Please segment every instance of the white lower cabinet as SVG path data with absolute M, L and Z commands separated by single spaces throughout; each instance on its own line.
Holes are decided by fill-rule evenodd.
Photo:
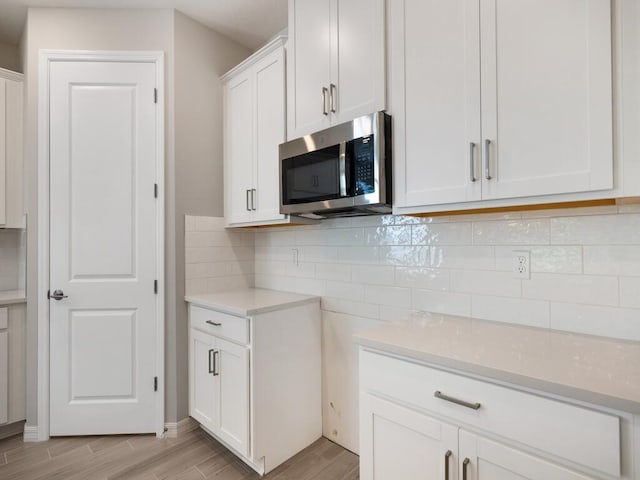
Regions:
M 315 302 L 242 317 L 194 305 L 190 305 L 189 364 L 190 415 L 209 433 L 228 447 L 257 472 L 265 474 L 316 440 L 321 437 L 321 381 L 320 316 L 319 303 Z
M 430 367 L 410 360 L 361 349 L 360 358 L 360 480 L 424 479 L 429 480 L 562 480 L 637 479 L 633 472 L 633 440 L 628 432 L 632 417 L 621 412 L 620 415 L 575 405 Z

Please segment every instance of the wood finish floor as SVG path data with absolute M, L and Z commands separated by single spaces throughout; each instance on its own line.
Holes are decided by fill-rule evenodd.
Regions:
M 152 436 L 61 437 L 38 443 L 24 443 L 21 436 L 0 440 L 0 480 L 129 480 L 200 480 L 205 479 L 228 480 L 256 480 L 261 478 L 238 459 L 224 447 L 201 430 L 197 429 L 174 439 L 158 439 Z M 322 438 L 264 477 L 265 480 L 358 480 L 358 457 L 326 439 Z

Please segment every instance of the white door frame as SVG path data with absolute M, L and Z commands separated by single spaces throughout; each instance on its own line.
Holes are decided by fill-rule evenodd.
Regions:
M 37 426 L 25 427 L 25 440 L 44 441 L 49 438 L 50 428 L 49 410 L 50 406 L 49 381 L 50 355 L 49 342 L 50 301 L 47 297 L 50 275 L 50 257 L 49 217 L 50 201 L 49 140 L 49 89 L 50 67 L 53 62 L 84 62 L 89 61 L 151 63 L 156 66 L 156 83 L 159 93 L 157 101 L 158 106 L 157 111 L 156 176 L 158 185 L 164 186 L 164 53 L 160 51 L 84 51 L 40 50 L 39 54 L 38 87 L 38 179 L 37 184 L 38 200 L 37 277 L 38 313 L 37 330 Z M 157 275 L 159 286 L 156 302 L 157 312 L 157 347 L 156 366 L 159 382 L 156 400 L 156 436 L 162 436 L 164 431 L 164 273 L 164 189 L 160 187 L 157 206 Z

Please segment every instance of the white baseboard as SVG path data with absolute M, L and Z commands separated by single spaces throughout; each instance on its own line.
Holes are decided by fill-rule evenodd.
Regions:
M 195 429 L 198 428 L 199 424 L 192 417 L 188 417 L 178 422 L 171 422 L 165 423 L 165 431 L 164 436 L 167 438 L 177 438 L 182 435 Z
M 39 437 L 39 431 L 38 426 L 29 426 L 25 425 L 24 427 L 23 440 L 25 443 L 30 442 L 36 442 L 41 441 Z

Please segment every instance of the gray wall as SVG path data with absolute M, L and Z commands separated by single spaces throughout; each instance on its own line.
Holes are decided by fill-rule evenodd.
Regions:
M 38 317 L 37 288 L 38 194 L 37 189 L 38 55 L 39 49 L 84 50 L 152 50 L 165 52 L 165 123 L 166 275 L 166 395 L 165 416 L 166 422 L 174 422 L 187 416 L 186 311 L 182 299 L 184 288 L 184 228 L 182 216 L 186 213 L 222 214 L 222 193 L 202 192 L 203 188 L 221 189 L 222 169 L 220 134 L 220 90 L 218 76 L 246 56 L 246 50 L 172 10 L 65 9 L 30 8 L 25 31 L 20 47 L 24 59 L 26 74 L 25 178 L 27 193 L 28 226 L 27 263 L 27 426 L 37 426 L 37 321 Z
M 6 43 L 0 42 L 0 68 L 3 68 L 19 72 L 22 72 L 19 55 L 19 50 L 17 46 L 8 44 Z
M 174 344 L 167 344 L 167 358 L 175 354 L 175 363 L 166 365 L 168 369 L 176 367 L 176 388 L 166 393 L 176 396 L 176 420 L 188 417 L 188 328 L 187 309 L 184 301 L 185 283 L 184 215 L 223 216 L 222 87 L 219 77 L 252 53 L 247 49 L 176 11 L 174 24 L 175 38 L 175 209 L 173 213 L 175 222 L 175 285 L 169 288 L 167 296 L 175 298 L 175 311 L 168 298 L 168 305 L 175 314 L 175 332 L 170 331 L 172 325 L 167 326 L 167 338 Z

